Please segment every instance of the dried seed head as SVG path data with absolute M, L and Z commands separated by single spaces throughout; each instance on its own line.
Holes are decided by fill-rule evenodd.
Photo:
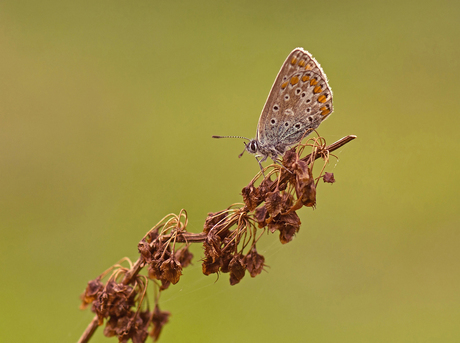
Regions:
M 143 240 L 138 243 L 138 250 L 141 255 L 146 263 L 150 263 L 152 260 L 152 255 L 150 247 L 150 244 Z
M 102 291 L 98 292 L 97 299 L 93 301 L 92 311 L 96 313 L 101 324 L 103 323 L 103 319 L 109 316 L 115 316 L 120 317 L 126 314 L 134 304 L 137 293 L 131 286 L 122 284 L 111 280 L 106 285 Z
M 264 260 L 265 262 L 264 256 L 258 254 L 255 246 L 253 246 L 249 252 L 245 257 L 245 265 L 252 278 L 258 275 L 262 272 L 264 265 L 265 267 Z
M 220 272 L 225 273 L 229 273 L 230 271 L 230 263 L 234 256 L 234 254 L 230 252 L 227 252 L 222 256 L 221 261 Z
M 249 211 L 253 211 L 258 205 L 260 202 L 259 192 L 258 188 L 254 187 L 253 183 L 250 183 L 250 184 L 242 189 L 242 194 L 243 200 L 245 204 Z
M 162 263 L 160 268 L 161 272 L 161 277 L 162 281 L 164 279 L 172 283 L 172 284 L 176 284 L 179 280 L 181 275 L 182 275 L 182 267 L 180 263 L 176 260 L 174 256 L 173 256 Z
M 314 207 L 316 203 L 316 187 L 311 168 L 308 167 L 305 162 L 299 160 L 297 164 L 296 173 L 296 179 L 295 188 L 297 197 L 301 202 L 305 206 L 310 207 Z
M 229 264 L 230 276 L 230 285 L 234 285 L 240 282 L 243 277 L 244 277 L 245 273 L 244 256 L 240 254 L 235 254 L 233 258 L 231 260 Z
M 110 318 L 104 330 L 104 335 L 107 337 L 117 336 L 120 342 L 126 342 L 131 339 L 133 343 L 140 343 L 144 342 L 148 336 L 147 328 L 150 317 L 150 311 L 142 311 L 137 314 L 131 311 L 124 316 L 120 317 L 114 316 Z
M 171 313 L 167 311 L 160 311 L 158 305 L 155 305 L 155 310 L 154 308 L 152 319 L 153 327 L 151 333 L 150 331 L 150 335 L 152 338 L 155 343 L 158 339 L 162 330 L 163 326 L 168 323 Z
M 267 224 L 266 220 L 267 220 L 269 216 L 268 213 L 266 206 L 265 205 L 260 207 L 255 210 L 254 217 L 258 224 L 258 227 L 261 228 L 265 227 Z
M 332 173 L 325 172 L 324 176 L 323 177 L 323 181 L 326 183 L 334 183 L 335 181 L 334 174 Z
M 280 233 L 280 240 L 282 244 L 287 243 L 291 241 L 294 235 L 300 228 L 300 223 L 301 225 L 300 219 L 296 213 L 292 212 L 293 213 L 281 214 L 274 218 L 274 220 L 268 224 L 268 228 L 273 234 L 277 229 Z
M 153 261 L 149 264 L 148 271 L 148 277 L 153 280 L 161 280 L 161 276 L 162 274 L 161 269 L 160 269 L 163 262 L 162 260 L 158 261 Z
M 291 149 L 286 151 L 283 157 L 283 162 L 282 160 L 283 166 L 284 166 L 288 169 L 292 169 L 292 165 L 297 159 L 298 161 L 298 156 L 294 146 L 294 148 Z
M 286 192 L 282 194 L 281 203 L 283 213 L 284 212 L 286 212 L 291 208 L 294 201 L 294 200 L 293 196 L 289 193 Z
M 212 213 L 213 212 L 208 213 L 208 216 L 205 221 L 203 232 L 209 232 L 214 226 L 222 224 L 227 215 L 227 212 L 226 212 L 220 211 L 222 212 L 218 212 Z
M 214 260 L 210 257 L 206 257 L 203 261 L 202 266 L 202 271 L 204 275 L 209 275 L 218 272 L 222 264 L 222 259 L 220 258 Z
M 221 249 L 221 238 L 217 235 L 210 232 L 207 237 L 204 243 L 203 244 L 204 249 L 204 253 L 206 257 L 209 257 L 214 261 L 219 258 L 222 254 Z
M 160 291 L 166 290 L 170 286 L 171 282 L 170 281 L 165 279 L 161 279 L 161 282 Z
M 282 210 L 282 198 L 277 190 L 273 191 L 275 192 L 271 192 L 267 193 L 267 195 L 265 199 L 265 206 L 269 214 L 272 218 L 278 215 Z
M 193 255 L 189 250 L 187 246 L 185 246 L 175 252 L 175 257 L 180 263 L 183 268 L 184 268 L 191 264 L 191 263 L 193 256 Z
M 267 193 L 271 191 L 271 188 L 276 181 L 272 181 L 270 178 L 270 176 L 267 176 L 261 183 L 258 188 L 259 192 L 260 202 L 265 201 L 265 199 L 267 195 Z
M 104 286 L 100 280 L 101 279 L 97 278 L 94 280 L 89 281 L 87 287 L 85 291 L 80 297 L 82 301 L 82 303 L 80 306 L 81 309 L 85 309 L 90 303 L 97 299 L 98 294 L 102 292 L 104 288 Z

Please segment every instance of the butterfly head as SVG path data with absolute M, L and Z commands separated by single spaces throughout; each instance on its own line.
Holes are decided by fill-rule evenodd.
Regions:
M 250 143 L 245 144 L 246 148 L 247 151 L 252 154 L 256 154 L 257 153 L 259 149 L 258 148 L 258 143 L 256 139 L 253 139 L 248 142 Z

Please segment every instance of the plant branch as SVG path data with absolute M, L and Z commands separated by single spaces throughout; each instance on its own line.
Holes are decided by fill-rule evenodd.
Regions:
M 174 237 L 174 242 L 181 243 L 194 243 L 205 242 L 210 232 L 190 233 L 183 230 L 179 230 L 168 234 L 161 234 L 159 238 L 161 242 L 166 242 Z M 303 162 L 310 163 L 319 158 L 325 156 L 325 153 L 329 153 L 338 149 L 356 138 L 354 135 L 348 135 L 330 145 L 323 148 L 313 149 L 314 152 L 301 159 Z M 133 282 L 146 263 L 142 254 L 139 258 L 131 268 L 132 269 L 127 270 L 121 283 L 127 285 Z M 97 314 L 92 320 L 80 338 L 78 343 L 87 343 L 97 329 L 99 321 Z M 225 230 L 227 230 L 239 220 L 241 214 L 250 212 L 250 210 L 246 204 L 238 213 L 227 221 L 222 223 L 219 228 L 221 234 Z M 288 182 L 292 175 L 287 171 L 281 173 L 280 177 L 278 182 L 273 182 L 269 187 L 272 192 L 281 184 Z M 261 200 L 256 202 L 256 207 L 265 200 Z M 180 217 L 177 222 L 180 224 Z M 300 225 L 300 219 L 298 224 Z

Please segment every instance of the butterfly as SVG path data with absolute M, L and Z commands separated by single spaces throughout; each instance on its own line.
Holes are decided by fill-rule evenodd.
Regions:
M 326 76 L 318 62 L 314 59 L 310 53 L 301 48 L 296 48 L 288 55 L 277 76 L 269 94 L 259 119 L 256 135 L 254 139 L 238 136 L 213 136 L 213 138 L 242 138 L 249 141 L 245 145 L 245 149 L 239 156 L 240 158 L 245 151 L 255 155 L 262 170 L 262 163 L 269 157 L 276 162 L 288 148 L 298 143 L 320 125 L 328 117 L 333 113 L 332 93 Z

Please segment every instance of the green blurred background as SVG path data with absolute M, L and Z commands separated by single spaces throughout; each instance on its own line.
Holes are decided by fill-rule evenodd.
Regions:
M 164 215 L 185 208 L 189 214 L 189 231 L 200 232 L 207 212 L 220 210 L 241 199 L 240 191 L 259 169 L 253 157 L 236 158 L 244 146 L 240 140 L 211 140 L 211 134 L 254 136 L 261 109 L 281 64 L 292 49 L 301 46 L 310 51 L 323 66 L 334 92 L 335 113 L 318 130 L 330 143 L 350 133 L 359 138 L 340 149 L 326 170 L 335 174 L 337 184 L 319 184 L 317 209 L 301 209 L 302 228 L 292 243 L 281 245 L 276 234 L 265 237 L 260 248 L 270 269 L 253 280 L 247 275 L 238 286 L 229 286 L 228 275 L 204 277 L 201 273 L 201 246 L 193 247 L 195 265 L 185 269 L 181 281 L 163 294 L 160 307 L 173 313 L 159 340 L 166 342 L 403 342 L 460 342 L 460 276 L 459 153 L 460 3 L 456 1 L 225 1 L 39 1 L 0 1 L 0 132 L 1 250 L 2 270 L 0 341 L 76 342 L 94 314 L 79 310 L 79 296 L 88 282 L 122 257 L 137 258 L 137 241 Z M 117 342 L 116 338 L 106 339 L 99 328 L 91 342 Z

